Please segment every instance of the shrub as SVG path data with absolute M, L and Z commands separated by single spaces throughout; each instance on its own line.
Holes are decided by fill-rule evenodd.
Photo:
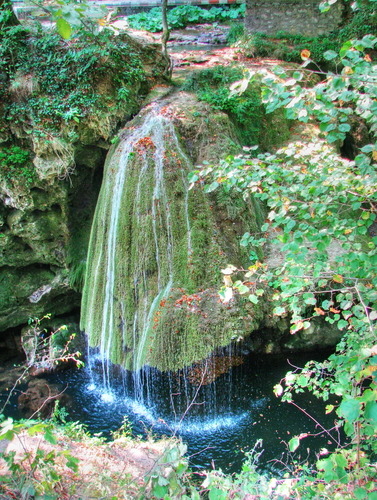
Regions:
M 180 5 L 169 10 L 167 16 L 170 29 L 180 29 L 192 24 L 204 23 L 221 22 L 232 20 L 243 17 L 245 13 L 245 5 L 234 6 L 214 7 L 207 9 L 192 5 Z M 139 29 L 154 32 L 158 32 L 162 31 L 162 16 L 160 8 L 153 8 L 148 12 L 144 12 L 128 16 L 128 21 L 130 26 L 135 29 Z
M 241 141 L 247 145 L 256 144 L 259 138 L 260 126 L 262 119 L 264 113 L 260 98 L 259 87 L 255 88 L 250 85 L 246 92 L 240 95 L 231 92 L 230 85 L 243 77 L 243 72 L 241 67 L 217 66 L 217 67 L 205 69 L 192 74 L 185 83 L 184 89 L 196 92 L 199 100 L 209 103 L 213 108 L 226 112 L 236 124 Z
M 233 44 L 235 43 L 243 37 L 244 37 L 245 33 L 245 27 L 243 23 L 232 23 L 229 30 L 227 37 L 227 43 L 229 44 Z

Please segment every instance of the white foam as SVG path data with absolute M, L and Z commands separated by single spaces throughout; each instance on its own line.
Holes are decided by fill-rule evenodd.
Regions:
M 101 399 L 103 402 L 110 403 L 114 402 L 115 398 L 114 394 L 107 392 L 101 394 Z
M 144 405 L 136 401 L 133 401 L 130 403 L 130 407 L 133 412 L 134 413 L 140 417 L 142 417 L 148 421 L 150 423 L 154 423 L 156 419 L 155 418 L 152 412 Z
M 212 433 L 226 428 L 230 428 L 234 427 L 240 423 L 244 419 L 248 416 L 248 412 L 242 413 L 244 414 L 233 416 L 220 416 L 213 419 L 203 420 L 199 419 L 191 422 L 189 421 L 186 422 L 184 421 L 174 426 L 177 431 L 182 434 L 195 434 Z

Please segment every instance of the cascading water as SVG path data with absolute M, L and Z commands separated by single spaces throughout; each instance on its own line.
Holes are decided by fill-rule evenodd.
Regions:
M 174 261 L 177 257 L 177 252 L 183 253 L 183 264 L 187 267 L 191 252 L 191 233 L 188 212 L 188 192 L 186 179 L 189 166 L 188 159 L 180 146 L 171 121 L 153 107 L 136 130 L 131 130 L 115 151 L 107 165 L 104 183 L 97 206 L 89 253 L 87 274 L 82 307 L 82 328 L 88 333 L 90 344 L 98 345 L 103 368 L 103 384 L 109 387 L 109 361 L 124 363 L 125 357 L 127 367 L 138 373 L 144 365 L 147 340 L 151 333 L 156 308 L 166 299 L 171 290 L 174 281 L 180 278 L 176 276 Z M 169 176 L 175 187 L 175 195 L 183 195 L 183 212 L 180 218 L 184 223 L 178 235 L 174 234 L 171 205 L 173 200 L 171 190 L 167 183 Z M 171 151 L 178 152 L 176 171 L 173 175 L 166 173 L 167 143 Z
M 88 254 L 88 260 L 82 304 L 81 327 L 87 333 L 90 347 L 89 366 L 92 381 L 87 385 L 92 391 L 101 385 L 102 399 L 110 403 L 119 396 L 119 379 L 123 388 L 123 396 L 151 420 L 151 411 L 163 390 L 159 385 L 158 369 L 175 371 L 163 379 L 168 382 L 170 395 L 166 409 L 159 403 L 159 415 L 154 414 L 155 420 L 163 415 L 173 430 L 181 429 L 183 416 L 189 414 L 199 416 L 198 408 L 204 406 L 215 417 L 217 410 L 230 413 L 229 395 L 221 400 L 216 395 L 215 384 L 201 381 L 198 388 L 198 377 L 208 377 L 208 373 L 225 373 L 231 366 L 224 370 L 211 357 L 210 366 L 197 363 L 194 368 L 187 368 L 195 361 L 207 358 L 217 347 L 229 345 L 234 335 L 234 327 L 240 327 L 238 311 L 228 307 L 222 309 L 217 293 L 219 286 L 220 268 L 226 264 L 228 258 L 223 248 L 225 239 L 216 223 L 210 200 L 199 190 L 188 191 L 188 173 L 194 166 L 184 147 L 176 127 L 176 115 L 166 103 L 150 105 L 121 132 L 119 144 L 113 147 L 106 162 L 103 182 L 94 217 Z

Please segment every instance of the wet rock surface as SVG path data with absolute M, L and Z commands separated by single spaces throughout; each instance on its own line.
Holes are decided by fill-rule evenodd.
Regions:
M 229 26 L 215 26 L 208 24 L 192 27 L 181 30 L 172 31 L 168 45 L 173 51 L 176 46 L 181 47 L 187 45 L 225 45 L 227 41 L 227 37 L 229 32 Z
M 66 406 L 69 401 L 69 397 L 55 385 L 42 378 L 37 378 L 30 381 L 26 390 L 19 395 L 18 400 L 18 408 L 23 415 L 28 418 L 34 417 L 38 415 L 43 418 L 47 418 L 51 416 L 55 405 L 55 401 L 58 401 Z

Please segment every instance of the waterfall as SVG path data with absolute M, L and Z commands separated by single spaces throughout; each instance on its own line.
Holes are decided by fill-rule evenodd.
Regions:
M 81 327 L 86 333 L 91 347 L 96 348 L 95 371 L 100 367 L 104 397 L 112 399 L 112 377 L 119 366 L 128 370 L 126 387 L 132 378 L 132 398 L 147 406 L 155 397 L 155 370 L 177 372 L 182 379 L 177 390 L 191 399 L 197 379 L 195 369 L 199 374 L 207 369 L 201 360 L 209 359 L 206 385 L 230 368 L 232 361 L 220 362 L 220 356 L 209 357 L 219 348 L 227 346 L 244 330 L 244 319 L 236 304 L 222 304 L 218 296 L 221 280 L 220 270 L 230 262 L 243 266 L 242 253 L 235 237 L 235 229 L 251 231 L 257 217 L 249 210 L 254 208 L 240 199 L 233 201 L 223 192 L 219 205 L 199 188 L 188 190 L 188 172 L 194 168 L 195 153 L 210 147 L 221 156 L 228 130 L 222 114 L 218 120 L 218 129 L 212 129 L 216 117 L 199 121 L 190 129 L 192 117 L 204 116 L 202 105 L 184 95 L 184 105 L 168 99 L 149 105 L 120 132 L 118 144 L 111 148 L 105 164 L 103 181 L 92 224 L 81 310 Z M 207 390 L 206 400 L 215 408 L 219 400 L 215 390 Z M 259 314 L 253 310 L 252 325 L 258 326 Z
M 156 311 L 162 301 L 166 300 L 174 284 L 178 286 L 183 284 L 175 271 L 177 258 L 182 259 L 182 267 L 186 270 L 192 250 L 187 177 L 190 163 L 178 140 L 171 120 L 158 111 L 153 105 L 137 127 L 130 127 L 112 153 L 105 167 L 105 174 L 95 214 L 88 255 L 88 262 L 82 306 L 81 327 L 88 333 L 90 345 L 99 347 L 103 370 L 103 384 L 109 387 L 109 362 L 124 364 L 137 373 L 145 363 L 145 353 L 152 330 Z M 182 199 L 177 210 L 176 197 Z M 175 205 L 173 215 L 171 205 L 174 201 Z

